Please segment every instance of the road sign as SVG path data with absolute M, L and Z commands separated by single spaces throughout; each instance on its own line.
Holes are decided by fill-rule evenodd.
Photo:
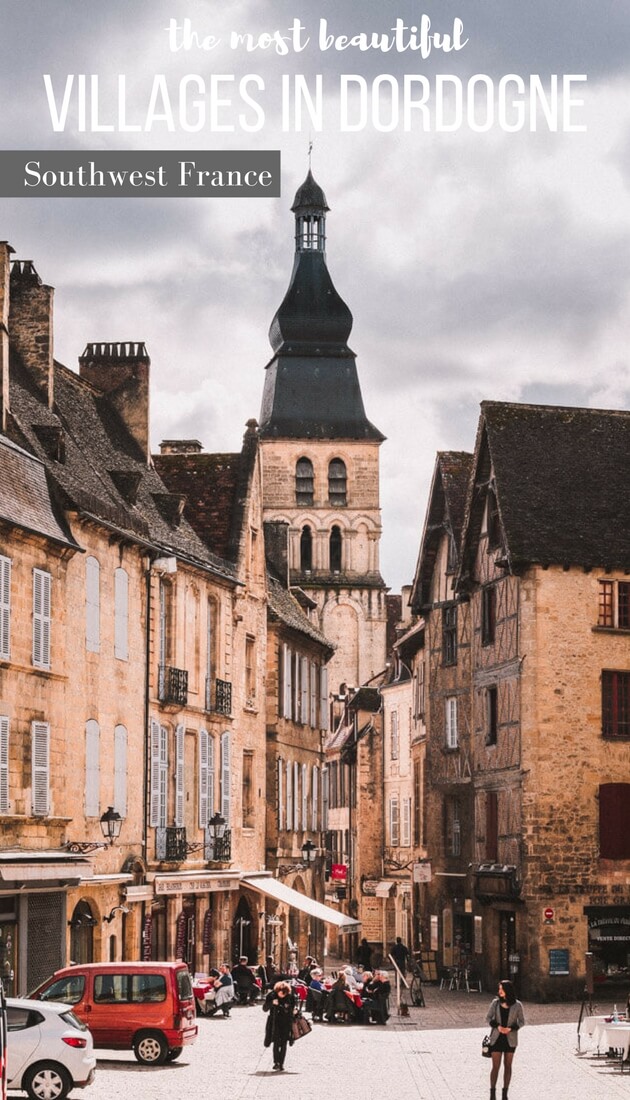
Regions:
M 554 920 L 555 915 L 555 911 L 552 907 L 548 907 L 544 909 L 544 919 L 549 922 Z

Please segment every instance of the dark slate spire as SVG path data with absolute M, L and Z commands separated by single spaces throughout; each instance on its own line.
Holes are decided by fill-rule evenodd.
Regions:
M 306 179 L 298 190 L 291 208 L 295 215 L 295 258 L 289 288 L 271 323 L 269 336 L 274 355 L 267 367 L 260 421 L 260 435 L 264 437 L 292 438 L 369 439 L 382 440 L 384 436 L 366 419 L 358 378 L 354 354 L 347 344 L 353 324 L 351 312 L 334 287 L 327 267 L 325 253 L 327 200 L 309 169 Z

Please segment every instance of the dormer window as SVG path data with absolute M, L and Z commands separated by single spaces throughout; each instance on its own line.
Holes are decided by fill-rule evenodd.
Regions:
M 314 476 L 313 463 L 307 458 L 303 457 L 298 460 L 296 467 L 296 503 L 299 505 L 309 505 L 313 504 L 314 496 Z
M 347 475 L 346 466 L 342 459 L 336 458 L 329 463 L 328 474 L 329 503 L 334 506 L 343 507 L 347 506 Z

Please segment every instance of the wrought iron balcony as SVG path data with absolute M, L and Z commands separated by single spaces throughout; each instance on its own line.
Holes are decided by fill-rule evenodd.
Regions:
M 210 828 L 206 828 L 205 833 L 205 838 L 204 857 L 207 862 L 231 862 L 231 829 L 226 829 L 223 836 L 218 838 L 212 836 Z
M 213 681 L 209 676 L 206 680 L 206 699 L 205 708 L 207 712 L 220 714 L 227 716 L 231 715 L 232 709 L 232 683 L 217 678 Z
M 188 671 L 172 667 L 160 665 L 158 672 L 158 697 L 160 702 L 186 705 L 188 701 Z
M 176 863 L 185 862 L 187 855 L 186 831 L 185 827 L 158 827 L 156 831 L 156 859 L 163 862 Z

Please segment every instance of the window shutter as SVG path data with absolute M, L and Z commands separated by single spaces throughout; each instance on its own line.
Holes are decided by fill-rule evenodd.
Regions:
M 294 803 L 293 829 L 296 833 L 300 828 L 300 811 L 299 788 L 299 777 L 300 771 L 298 762 L 294 762 L 293 769 Z
M 160 725 L 160 737 L 159 741 L 160 745 L 159 766 L 159 797 L 160 801 L 159 812 L 159 819 L 158 823 L 160 827 L 165 827 L 167 823 L 168 805 L 168 731 L 166 727 Z
M 150 730 L 150 768 L 151 780 L 150 803 L 150 814 L 149 825 L 154 828 L 159 826 L 160 822 L 160 745 L 161 739 L 159 722 L 152 718 Z
M 100 813 L 100 730 L 98 722 L 92 719 L 86 723 L 85 738 L 85 817 L 97 817 Z
M 630 784 L 621 783 L 600 784 L 599 793 L 600 859 L 630 860 Z
M 118 567 L 115 571 L 115 657 L 122 660 L 128 660 L 128 576 L 125 570 Z
M 97 558 L 90 556 L 86 560 L 86 649 L 90 652 L 99 652 L 100 646 L 100 567 Z
M 402 803 L 402 831 L 401 846 L 408 847 L 411 843 L 411 799 L 405 798 Z
M 12 564 L 9 558 L 0 555 L 0 659 L 10 660 L 10 620 L 11 598 L 11 572 Z
M 227 731 L 221 735 L 221 814 L 229 826 L 230 818 L 230 788 L 231 780 L 230 757 L 230 733 Z
M 125 725 L 117 724 L 114 731 L 114 809 L 124 818 L 127 814 L 127 745 L 128 739 Z
M 310 706 L 309 723 L 312 728 L 317 728 L 317 666 L 315 662 L 311 662 L 310 667 Z
M 208 812 L 208 744 L 209 736 L 207 730 L 203 729 L 199 729 L 198 740 L 198 826 L 204 830 L 208 823 L 210 816 Z
M 300 722 L 305 725 L 308 724 L 309 716 L 309 660 L 305 657 L 301 657 L 301 687 L 300 710 Z
M 34 816 L 46 816 L 49 812 L 49 797 L 50 783 L 49 770 L 50 748 L 50 728 L 48 723 L 34 721 L 32 725 L 32 812 Z
M 287 645 L 283 645 L 283 652 L 284 693 L 284 709 L 283 716 L 288 719 L 292 719 L 292 656 L 291 651 Z
M 446 711 L 445 715 L 446 735 L 446 744 L 448 748 L 457 748 L 458 744 L 457 715 L 457 701 L 456 697 L 452 696 L 446 699 L 445 703 Z
M 392 847 L 397 847 L 400 841 L 399 832 L 399 806 L 398 797 L 390 798 L 390 840 Z
M 9 795 L 9 718 L 6 716 L 0 716 L 0 813 L 8 813 L 10 808 Z
M 328 831 L 329 790 L 329 774 L 328 770 L 325 766 L 322 771 L 322 819 L 321 826 L 323 831 Z
M 208 776 L 207 780 L 208 794 L 208 821 L 215 815 L 215 788 L 216 787 L 215 778 L 216 771 L 215 764 L 215 737 L 208 734 Z
M 33 649 L 32 662 L 34 666 L 46 669 L 50 669 L 50 638 L 51 616 L 51 575 L 47 572 L 37 569 L 33 569 Z
M 183 827 L 184 823 L 184 762 L 185 740 L 185 730 L 183 725 L 177 725 L 175 734 L 175 826 L 179 828 Z
M 284 828 L 284 793 L 283 789 L 284 765 L 282 758 L 278 758 L 277 764 L 278 774 L 278 828 L 281 832 Z
M 328 669 L 322 666 L 320 674 L 320 727 L 322 731 L 328 731 L 329 727 L 328 683 Z
M 293 777 L 293 771 L 291 763 L 287 761 L 286 766 L 286 819 L 287 817 L 286 826 L 287 830 L 291 830 L 293 826 L 293 785 L 292 781 Z
M 305 831 L 308 829 L 308 769 L 306 764 L 302 764 L 302 830 Z
M 313 765 L 312 774 L 312 813 L 311 828 L 313 832 L 317 832 L 319 828 L 319 768 Z

